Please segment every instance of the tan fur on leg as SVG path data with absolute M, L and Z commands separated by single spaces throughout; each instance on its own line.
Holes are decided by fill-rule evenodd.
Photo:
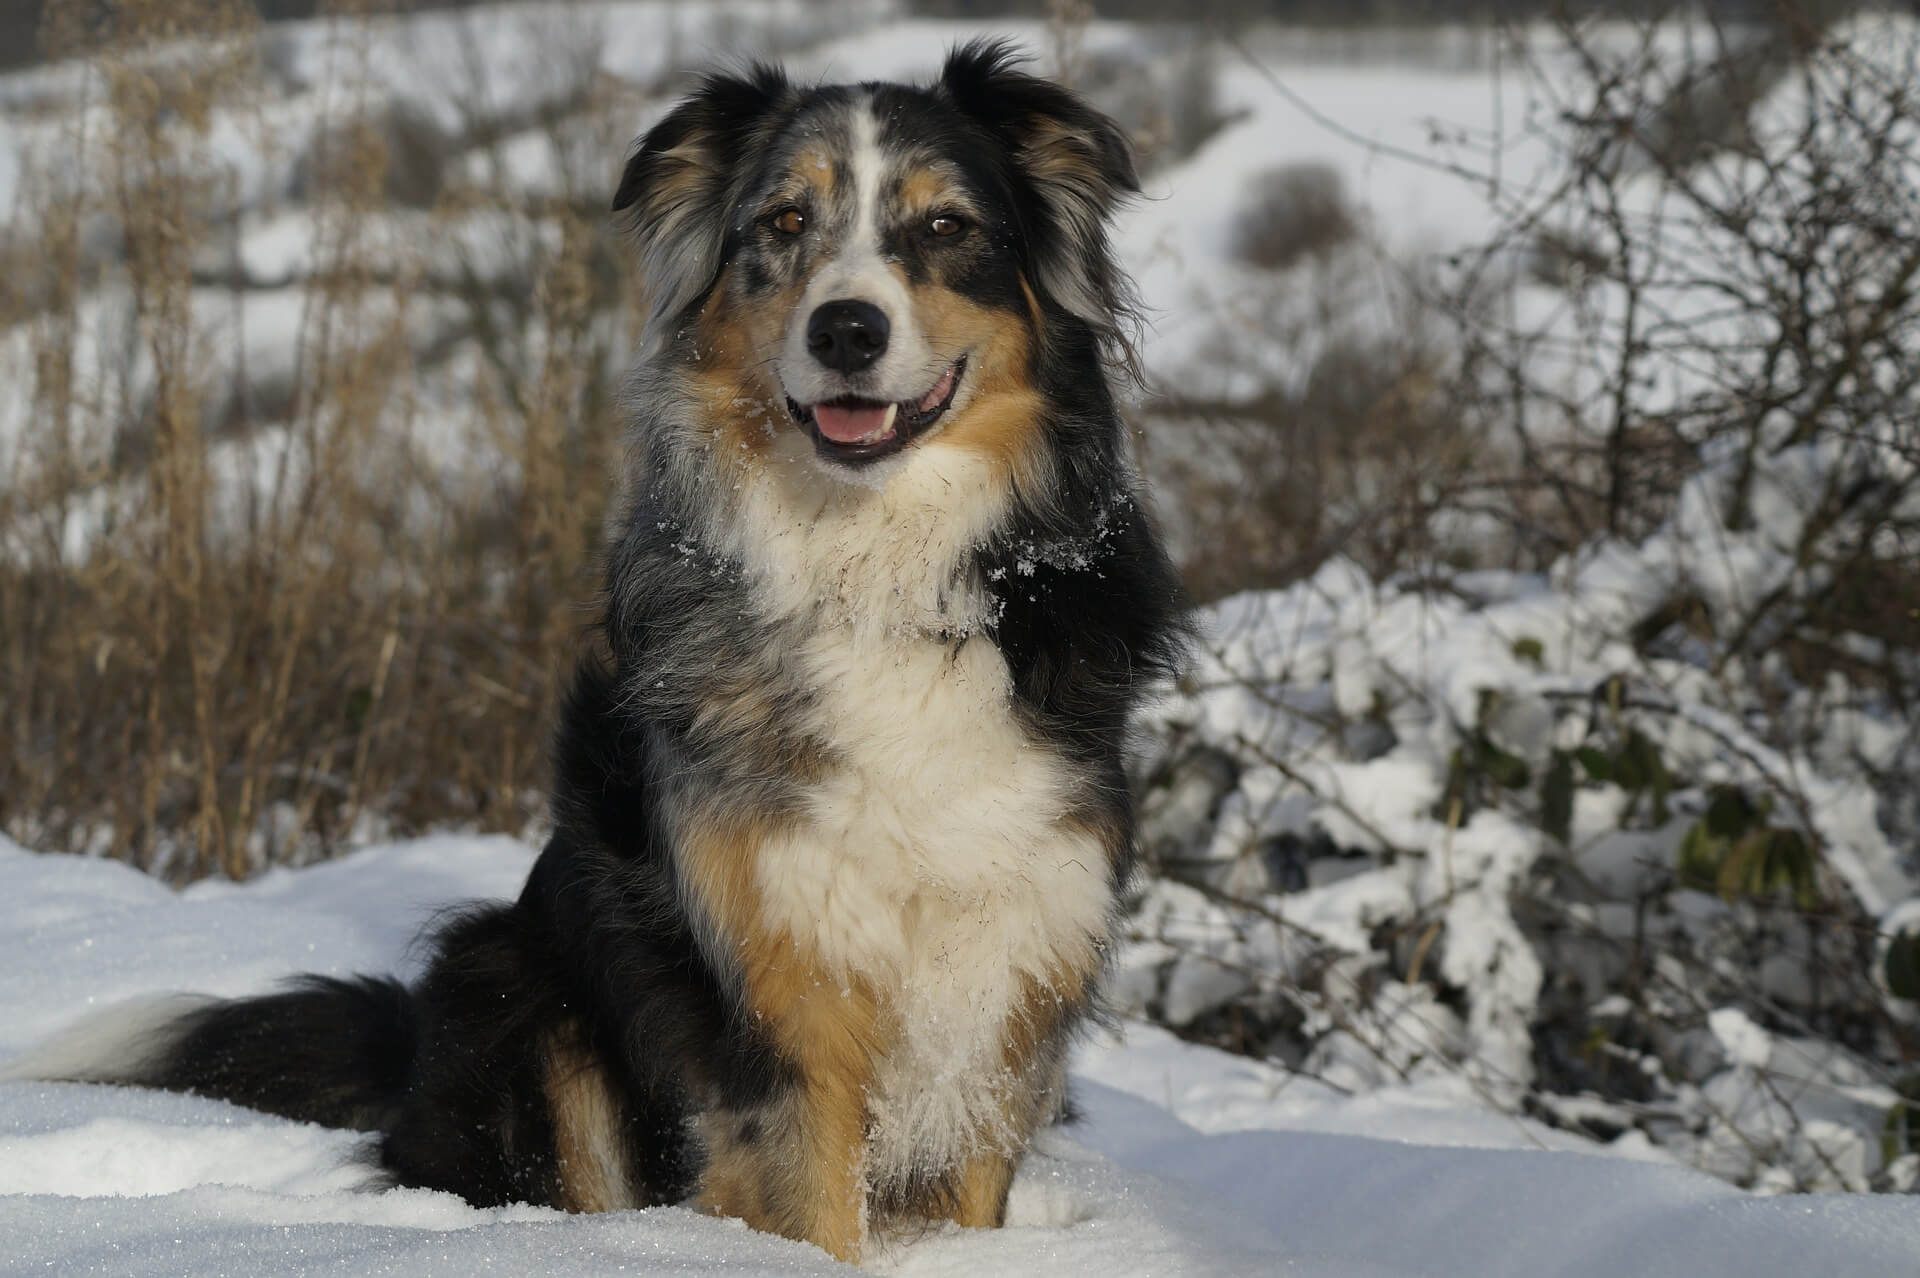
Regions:
M 552 1035 L 547 1044 L 545 1088 L 553 1129 L 559 1184 L 559 1205 L 568 1211 L 599 1212 L 638 1206 L 627 1162 L 621 1107 L 598 1061 L 571 1029 Z
M 782 1146 L 761 1159 L 772 1224 L 759 1226 L 812 1241 L 840 1259 L 857 1261 L 864 1238 L 866 1186 L 862 1159 L 867 1125 L 866 1094 L 880 1046 L 880 1016 L 871 990 L 858 978 L 837 979 L 808 959 L 790 937 L 782 935 L 755 939 L 744 948 L 749 1004 L 770 1029 L 783 1055 L 798 1068 L 800 1079 L 787 1122 L 772 1132 Z
M 1003 1226 L 1008 1196 L 1015 1170 L 1015 1159 L 999 1151 L 982 1151 L 967 1162 L 957 1177 L 953 1188 L 951 1218 L 960 1225 L 972 1228 L 997 1228 Z
M 842 1260 L 856 1261 L 865 1235 L 865 1183 L 863 1157 L 867 1123 L 866 1095 L 883 1039 L 878 1003 L 865 980 L 834 976 L 784 930 L 767 930 L 752 875 L 753 861 L 771 826 L 717 823 L 708 837 L 690 845 L 682 864 L 707 920 L 734 947 L 748 1005 L 799 1078 L 791 1094 L 757 1112 L 714 1116 L 702 1125 L 709 1158 L 696 1198 L 704 1210 L 738 1216 L 755 1228 L 814 1243 Z

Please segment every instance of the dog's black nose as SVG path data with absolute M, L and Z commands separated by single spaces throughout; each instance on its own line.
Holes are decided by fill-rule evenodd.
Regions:
M 808 325 L 807 346 L 814 358 L 827 367 L 843 373 L 854 373 L 869 367 L 886 351 L 891 326 L 884 312 L 872 303 L 855 300 L 838 300 L 823 304 L 813 312 Z

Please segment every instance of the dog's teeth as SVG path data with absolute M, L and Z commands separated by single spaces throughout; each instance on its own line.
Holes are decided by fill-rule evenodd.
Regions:
M 888 404 L 880 426 L 862 438 L 861 443 L 873 443 L 885 439 L 893 432 L 895 422 L 898 415 L 898 404 Z

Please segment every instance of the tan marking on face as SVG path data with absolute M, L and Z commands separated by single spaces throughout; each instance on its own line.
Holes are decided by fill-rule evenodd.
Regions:
M 782 334 L 761 316 L 759 305 L 743 306 L 733 297 L 731 267 L 715 286 L 695 322 L 694 354 L 687 381 L 699 407 L 698 420 L 714 434 L 719 457 L 732 460 L 764 457 L 781 431 L 789 428 L 784 395 L 771 371 Z M 767 304 L 791 309 L 799 295 L 799 289 L 789 289 Z
M 941 424 L 941 437 L 949 444 L 981 454 L 1016 484 L 1037 485 L 1046 459 L 1039 433 L 1045 402 L 1031 380 L 1033 333 L 1018 317 L 980 305 L 935 283 L 912 290 L 917 320 L 938 350 L 970 353 L 966 376 L 968 401 Z
M 567 1211 L 598 1212 L 641 1206 L 628 1166 L 624 1136 L 623 1109 L 598 1058 L 581 1039 L 576 1025 L 550 1035 L 546 1043 L 544 1088 L 552 1123 L 559 1182 L 558 1206 Z
M 831 154 L 821 149 L 809 147 L 797 154 L 789 170 L 797 185 L 811 190 L 814 195 L 814 208 L 824 208 L 831 204 L 836 188 L 836 170 Z
M 924 168 L 915 168 L 904 174 L 898 186 L 899 203 L 908 216 L 915 219 L 930 216 L 951 201 L 951 187 L 947 180 L 935 170 Z
M 783 401 L 786 392 L 779 384 L 775 368 L 787 336 L 787 327 L 805 293 L 814 272 L 810 270 L 780 290 L 766 296 L 731 303 L 730 322 L 735 323 L 755 366 L 745 373 Z

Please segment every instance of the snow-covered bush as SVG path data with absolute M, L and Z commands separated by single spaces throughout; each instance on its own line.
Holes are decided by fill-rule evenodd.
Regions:
M 1455 1092 L 1608 1140 L 1633 1141 L 1761 1189 L 1911 1188 L 1919 1174 L 1911 1060 L 1920 1042 L 1920 832 L 1913 797 L 1920 648 L 1920 126 L 1912 101 L 1920 26 L 1875 16 L 1812 31 L 1777 58 L 1768 33 L 1674 24 L 1574 24 L 1519 48 L 1530 71 L 1522 131 L 1553 155 L 1532 185 L 1486 182 L 1504 226 L 1486 250 L 1454 257 L 1451 404 L 1476 454 L 1418 500 L 1427 540 L 1398 564 L 1359 563 L 1333 546 L 1286 589 L 1236 594 L 1209 607 L 1199 667 L 1160 707 L 1140 769 L 1149 865 L 1116 995 L 1189 1034 L 1267 1055 L 1342 1088 Z M 1711 80 L 1731 114 L 1711 139 L 1672 124 Z

